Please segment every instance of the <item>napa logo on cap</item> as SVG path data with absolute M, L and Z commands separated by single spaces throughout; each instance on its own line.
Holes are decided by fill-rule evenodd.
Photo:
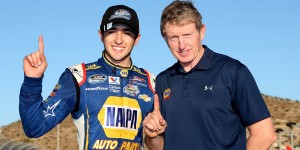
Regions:
M 98 119 L 103 128 L 105 133 L 108 138 L 120 138 L 133 140 L 138 133 L 138 128 L 139 130 L 142 120 L 142 114 L 141 109 L 137 101 L 137 100 L 130 98 L 127 97 L 109 96 L 98 114 Z

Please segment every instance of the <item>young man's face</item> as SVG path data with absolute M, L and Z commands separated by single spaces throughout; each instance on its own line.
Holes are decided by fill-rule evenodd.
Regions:
M 121 26 L 116 26 L 107 31 L 105 31 L 103 35 L 100 32 L 101 39 L 104 44 L 106 51 L 105 50 L 105 55 L 108 60 L 116 65 L 118 65 L 124 67 L 129 67 L 130 63 L 130 54 L 134 46 L 138 43 L 140 36 L 139 34 L 135 39 L 135 35 L 128 27 L 120 25 Z
M 193 64 L 198 63 L 201 57 L 198 53 L 203 52 L 202 41 L 204 39 L 205 27 L 204 25 L 200 30 L 200 31 L 196 29 L 195 24 L 196 23 L 189 23 L 182 25 L 172 24 L 168 22 L 167 22 L 164 27 L 165 31 L 165 39 L 171 51 L 171 52 L 181 64 L 187 66 Z

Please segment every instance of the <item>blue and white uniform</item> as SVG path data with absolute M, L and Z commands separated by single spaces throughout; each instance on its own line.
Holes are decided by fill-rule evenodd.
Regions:
M 143 69 L 132 65 L 131 67 L 127 68 L 118 67 L 109 62 L 104 56 L 97 61 L 87 64 L 81 64 L 67 68 L 60 78 L 49 97 L 43 100 L 41 95 L 42 89 L 42 78 L 35 78 L 25 77 L 20 92 L 20 102 L 19 107 L 22 124 L 26 135 L 30 137 L 39 137 L 46 133 L 67 117 L 71 113 L 78 131 L 78 137 L 79 149 L 141 149 L 142 139 L 142 121 L 148 113 L 152 111 L 153 107 L 153 101 L 155 82 L 155 77 Z

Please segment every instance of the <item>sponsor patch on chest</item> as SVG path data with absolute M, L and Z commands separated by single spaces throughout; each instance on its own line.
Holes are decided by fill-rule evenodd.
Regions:
M 137 100 L 125 97 L 109 96 L 106 101 L 102 107 L 98 115 L 98 119 L 103 128 L 105 133 L 107 137 L 111 138 L 115 138 L 134 139 L 137 134 L 138 134 L 138 130 L 140 127 L 142 119 L 142 114 L 141 109 L 137 101 Z

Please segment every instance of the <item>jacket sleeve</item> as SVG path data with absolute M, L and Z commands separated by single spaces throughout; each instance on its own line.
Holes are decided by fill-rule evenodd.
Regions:
M 24 77 L 24 81 L 22 85 L 20 90 L 19 101 L 19 111 L 23 127 L 25 134 L 29 137 L 38 137 L 43 135 L 53 128 L 67 117 L 69 113 L 73 111 L 76 105 L 77 98 L 76 97 L 76 82 L 73 77 L 69 69 L 66 70 L 61 76 L 58 82 L 49 96 L 45 99 L 41 96 L 42 90 L 42 78 L 36 78 Z

